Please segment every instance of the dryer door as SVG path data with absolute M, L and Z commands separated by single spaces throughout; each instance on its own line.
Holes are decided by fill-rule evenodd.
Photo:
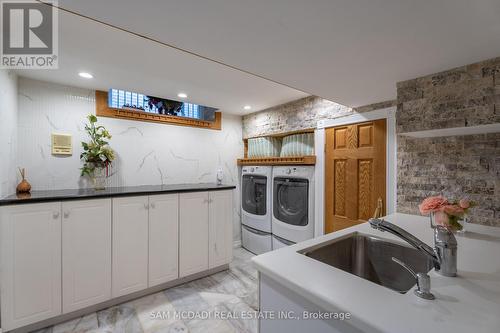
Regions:
M 267 197 L 266 191 L 267 185 L 267 177 L 263 176 L 255 175 L 243 175 L 242 179 L 242 206 L 243 210 L 250 214 L 259 215 L 266 215 L 267 209 L 266 205 Z
M 284 223 L 296 226 L 307 226 L 308 224 L 309 181 L 306 179 L 301 179 L 274 177 L 273 212 L 275 218 Z

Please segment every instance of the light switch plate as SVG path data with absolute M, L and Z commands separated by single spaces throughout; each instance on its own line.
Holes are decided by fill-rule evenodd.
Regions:
M 51 134 L 52 148 L 52 155 L 72 155 L 72 135 L 68 134 L 63 134 L 53 133 Z

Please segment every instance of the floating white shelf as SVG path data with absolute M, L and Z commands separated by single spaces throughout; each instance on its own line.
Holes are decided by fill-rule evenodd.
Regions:
M 447 136 L 460 136 L 481 134 L 494 133 L 500 133 L 500 123 L 496 123 L 494 124 L 490 124 L 465 127 L 449 128 L 428 130 L 400 133 L 398 134 L 401 135 L 416 138 L 446 137 Z

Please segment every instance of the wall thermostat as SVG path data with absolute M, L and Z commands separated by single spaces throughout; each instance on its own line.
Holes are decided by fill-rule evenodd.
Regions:
M 72 155 L 72 135 L 68 134 L 63 134 L 53 133 L 51 134 L 52 148 L 52 155 Z

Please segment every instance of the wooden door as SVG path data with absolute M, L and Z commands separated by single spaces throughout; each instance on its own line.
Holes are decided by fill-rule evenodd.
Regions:
M 113 199 L 112 260 L 112 297 L 118 297 L 147 288 L 148 284 L 148 216 L 149 204 L 147 195 L 137 197 L 126 197 Z
M 326 130 L 325 165 L 325 233 L 336 231 L 367 221 L 373 215 L 377 205 L 378 197 L 382 199 L 385 208 L 386 178 L 386 121 L 384 119 L 374 121 L 330 128 Z
M 67 313 L 109 300 L 111 296 L 111 199 L 76 201 L 63 202 L 62 207 L 63 215 L 62 236 L 63 313 Z
M 224 191 L 219 191 L 209 192 L 209 268 L 214 268 L 229 263 L 232 258 L 232 249 L 233 245 L 232 240 L 233 200 L 232 202 L 232 190 L 226 190 Z
M 50 318 L 61 314 L 61 203 L 56 201 L 51 203 L 29 204 L 1 208 L 0 212 L 1 230 L 0 248 L 1 252 L 1 310 L 2 330 L 7 331 Z
M 158 195 L 150 196 L 149 200 L 150 204 L 149 221 L 149 287 L 168 282 L 178 278 L 178 232 L 179 216 L 178 212 L 179 198 L 179 194 L 167 194 L 163 195 Z
M 208 243 L 209 222 L 208 213 L 209 215 L 208 206 L 208 192 L 196 192 L 192 193 L 184 193 L 180 194 L 179 215 L 180 213 L 179 226 L 180 231 L 179 244 L 179 276 L 183 277 L 209 269 L 208 264 L 209 259 L 208 252 L 209 248 Z

